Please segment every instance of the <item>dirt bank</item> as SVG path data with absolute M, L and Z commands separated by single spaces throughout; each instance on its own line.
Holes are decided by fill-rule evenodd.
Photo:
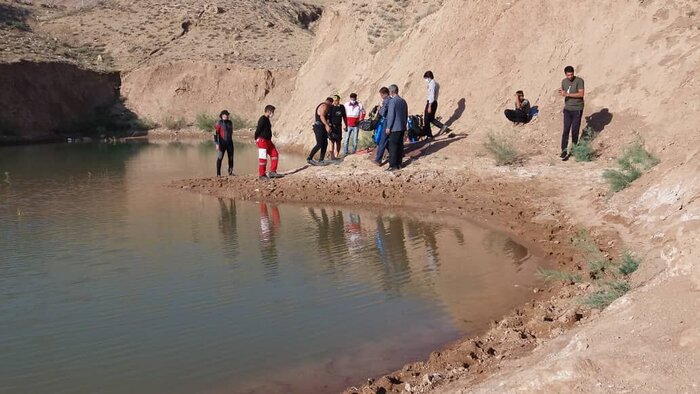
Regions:
M 119 101 L 120 75 L 114 72 L 102 73 L 84 69 L 72 64 L 46 62 L 48 63 L 18 62 L 0 65 L 0 109 L 0 142 L 52 141 L 62 139 L 60 129 L 70 130 L 73 126 L 93 119 L 101 109 L 108 108 Z
M 277 103 L 289 92 L 295 71 L 287 69 L 268 70 L 252 68 L 235 64 L 220 64 L 198 61 L 182 61 L 137 69 L 125 75 L 123 83 L 123 94 L 127 100 L 127 105 L 142 117 L 161 124 L 169 119 L 183 119 L 188 122 L 194 122 L 197 115 L 203 113 L 215 116 L 225 107 L 236 116 L 253 123 L 257 120 L 266 104 Z M 279 112 L 284 113 L 284 107 Z

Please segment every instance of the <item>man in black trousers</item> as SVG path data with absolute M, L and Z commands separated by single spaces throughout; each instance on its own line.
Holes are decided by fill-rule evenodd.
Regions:
M 584 80 L 574 74 L 574 67 L 568 66 L 564 69 L 566 78 L 562 79 L 562 86 L 559 92 L 566 102 L 563 111 L 563 130 L 561 144 L 561 152 L 560 156 L 563 160 L 567 160 L 569 156 L 568 147 L 569 133 L 574 146 L 578 143 L 581 120 L 584 108 L 584 101 L 585 91 Z
M 389 167 L 386 171 L 395 171 L 401 168 L 403 153 L 403 142 L 405 133 L 407 128 L 408 114 L 408 106 L 406 101 L 399 96 L 399 90 L 397 86 L 392 84 L 388 89 L 391 98 L 388 102 L 387 117 L 385 127 L 385 131 L 389 136 Z

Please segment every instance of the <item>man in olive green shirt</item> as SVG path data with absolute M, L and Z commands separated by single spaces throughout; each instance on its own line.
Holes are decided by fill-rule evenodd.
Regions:
M 564 70 L 566 77 L 562 82 L 562 86 L 560 90 L 560 95 L 565 98 L 565 104 L 563 112 L 563 130 L 561 144 L 561 153 L 560 157 L 565 160 L 569 158 L 568 147 L 569 134 L 571 133 L 573 146 L 578 143 L 580 126 L 584 107 L 584 80 L 574 75 L 574 68 L 568 65 Z

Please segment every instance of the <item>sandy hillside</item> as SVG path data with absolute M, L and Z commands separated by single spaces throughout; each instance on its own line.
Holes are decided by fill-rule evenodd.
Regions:
M 0 50 L 0 63 L 9 63 L 21 61 L 62 62 L 74 64 L 99 70 L 113 69 L 111 56 L 105 52 L 103 47 L 94 43 L 72 43 L 38 29 L 38 18 L 57 15 L 61 9 L 51 4 L 40 4 L 30 1 L 22 1 L 0 0 Z
M 47 0 L 33 5 L 30 20 L 33 30 L 68 45 L 84 48 L 96 48 L 101 53 L 88 53 L 86 64 L 108 64 L 122 72 L 123 87 L 122 92 L 130 109 L 149 121 L 163 123 L 170 119 L 182 119 L 191 124 L 199 113 L 217 113 L 224 107 L 246 120 L 256 119 L 264 104 L 275 103 L 283 114 L 290 96 L 296 72 L 307 60 L 317 40 L 316 29 L 319 19 L 325 12 L 331 16 L 346 15 L 342 25 L 352 27 L 342 40 L 355 43 L 359 47 L 346 59 L 340 57 L 334 61 L 340 64 L 366 53 L 375 53 L 423 18 L 439 9 L 441 1 L 402 0 L 360 1 L 348 7 L 345 3 L 320 0 L 304 2 L 289 0 L 261 3 L 253 1 L 224 1 L 220 2 L 194 1 L 183 3 L 117 0 L 101 1 L 64 0 L 57 2 Z
M 234 63 L 263 68 L 298 67 L 306 58 L 313 41 L 313 33 L 310 29 L 321 14 L 321 8 L 292 0 L 261 3 L 253 1 L 226 1 L 212 2 L 200 0 L 186 2 L 110 0 L 90 3 L 83 7 L 72 1 L 78 7 L 68 7 L 63 12 L 42 19 L 39 24 L 42 30 L 67 41 L 81 44 L 100 43 L 115 58 L 117 67 L 124 72 L 145 66 L 184 60 L 211 61 L 221 63 Z

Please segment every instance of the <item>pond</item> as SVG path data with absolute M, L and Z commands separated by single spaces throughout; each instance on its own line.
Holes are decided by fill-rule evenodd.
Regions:
M 0 148 L 0 393 L 217 393 L 334 392 L 421 358 L 460 336 L 474 334 L 530 297 L 535 271 L 541 260 L 504 234 L 467 223 L 447 223 L 405 214 L 328 206 L 306 206 L 236 201 L 194 194 L 164 187 L 172 179 L 214 175 L 215 152 L 211 143 L 153 143 L 142 142 L 123 144 L 63 144 Z M 254 174 L 257 168 L 257 153 L 253 144 L 236 144 L 236 172 Z M 303 156 L 281 155 L 281 171 L 303 164 Z

